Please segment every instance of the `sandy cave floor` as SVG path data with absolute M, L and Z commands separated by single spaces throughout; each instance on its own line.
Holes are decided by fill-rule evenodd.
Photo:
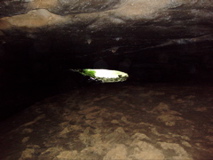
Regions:
M 0 140 L 0 160 L 29 160 L 33 159 L 38 160 L 200 160 L 213 159 L 213 86 L 203 85 L 198 86 L 159 84 L 134 85 L 123 83 L 115 84 L 100 84 L 74 90 L 69 93 L 58 95 L 47 99 L 32 106 L 10 119 L 1 123 Z

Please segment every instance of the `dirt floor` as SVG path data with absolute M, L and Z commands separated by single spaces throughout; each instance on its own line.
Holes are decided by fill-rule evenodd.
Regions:
M 89 160 L 208 160 L 213 159 L 213 86 L 205 85 L 145 84 L 147 85 L 136 84 L 118 83 L 116 84 L 97 84 L 74 90 L 69 93 L 58 95 L 47 99 L 34 105 L 13 117 L 0 123 L 0 160 Z

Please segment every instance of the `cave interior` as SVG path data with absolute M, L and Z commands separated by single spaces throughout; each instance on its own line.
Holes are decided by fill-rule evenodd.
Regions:
M 149 0 L 121 0 L 117 1 L 109 0 L 81 0 L 77 1 L 67 0 L 49 0 L 45 1 L 33 0 L 3 0 L 0 5 L 0 103 L 1 135 L 5 138 L 9 134 L 14 139 L 0 140 L 12 148 L 7 150 L 0 157 L 11 159 L 41 159 L 45 157 L 55 157 L 56 159 L 83 158 L 87 155 L 91 158 L 107 160 L 111 158 L 138 159 L 144 157 L 148 159 L 159 157 L 159 159 L 192 159 L 199 160 L 212 158 L 213 148 L 213 130 L 212 126 L 213 100 L 213 5 L 210 0 L 183 1 L 171 0 L 164 0 L 160 2 Z M 63 145 L 63 140 L 56 141 L 57 137 L 67 139 L 73 130 L 69 128 L 66 136 L 60 132 L 50 132 L 52 140 L 48 142 L 47 137 L 38 136 L 33 130 L 39 129 L 43 130 L 42 122 L 32 121 L 31 117 L 40 117 L 54 124 L 63 122 L 59 117 L 52 121 L 52 116 L 66 115 L 66 110 L 71 116 L 72 120 L 62 119 L 68 123 L 72 123 L 85 128 L 77 130 L 83 134 L 90 128 L 87 136 L 92 136 L 93 127 L 101 129 L 112 128 L 101 137 L 106 140 L 108 134 L 114 131 L 111 136 L 114 146 L 102 146 L 106 151 L 91 150 L 99 153 L 87 153 L 83 147 L 96 146 L 95 142 L 87 144 L 80 138 L 79 145 L 71 140 L 76 147 Z M 92 78 L 72 71 L 78 69 L 106 69 L 122 71 L 128 74 L 128 78 L 125 82 L 103 83 Z M 153 130 L 127 127 L 126 131 L 123 123 L 129 125 L 128 121 L 121 122 L 108 115 L 111 121 L 105 120 L 105 111 L 103 116 L 97 114 L 97 120 L 91 124 L 87 121 L 96 119 L 92 116 L 88 119 L 90 112 L 84 105 L 88 105 L 93 113 L 92 107 L 97 107 L 93 112 L 105 108 L 112 116 L 115 111 L 120 113 L 133 124 L 140 124 Z M 16 147 L 11 147 L 14 141 L 18 138 L 12 134 L 22 127 L 29 127 L 28 120 L 32 130 L 29 135 L 34 133 L 35 139 L 27 138 L 18 143 Z M 143 145 L 140 154 L 134 150 L 135 141 L 130 144 L 127 140 L 130 135 L 133 140 L 138 132 L 151 136 L 139 139 Z M 48 148 L 41 148 L 43 140 L 49 148 L 56 144 L 64 148 L 48 152 Z M 76 120 L 84 113 L 86 117 L 85 122 Z M 67 108 L 58 106 L 68 106 L 71 97 L 73 106 Z M 165 120 L 163 116 L 170 113 L 170 118 Z M 152 154 L 144 148 L 145 146 L 153 150 Z M 101 128 L 99 123 L 110 124 Z M 116 139 L 117 133 L 125 136 Z M 79 114 L 77 119 L 73 118 L 75 112 Z M 153 115 L 157 116 L 156 121 L 152 121 Z M 43 124 L 50 128 L 47 121 Z M 33 146 L 28 144 L 36 144 L 37 139 L 39 144 Z M 184 140 L 183 135 L 190 137 Z M 144 109 L 140 109 L 139 105 L 143 105 Z M 117 124 L 120 128 L 114 129 Z M 140 94 L 144 100 L 140 100 Z M 120 107 L 116 110 L 116 104 Z M 181 143 L 180 148 L 176 147 Z M 52 108 L 47 105 L 52 104 Z M 43 111 L 37 113 L 39 109 Z M 145 117 L 140 119 L 140 115 Z

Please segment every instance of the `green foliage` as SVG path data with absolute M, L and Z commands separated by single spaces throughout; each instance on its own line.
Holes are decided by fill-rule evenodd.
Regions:
M 97 73 L 93 70 L 87 69 L 83 69 L 81 73 L 86 76 L 95 77 L 95 73 Z

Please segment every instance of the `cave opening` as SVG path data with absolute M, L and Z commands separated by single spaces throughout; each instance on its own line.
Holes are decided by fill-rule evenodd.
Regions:
M 78 72 L 83 75 L 89 77 L 89 80 L 93 80 L 101 83 L 109 83 L 122 82 L 126 81 L 129 76 L 128 75 L 128 74 L 117 70 L 101 69 L 71 69 L 71 71 Z

